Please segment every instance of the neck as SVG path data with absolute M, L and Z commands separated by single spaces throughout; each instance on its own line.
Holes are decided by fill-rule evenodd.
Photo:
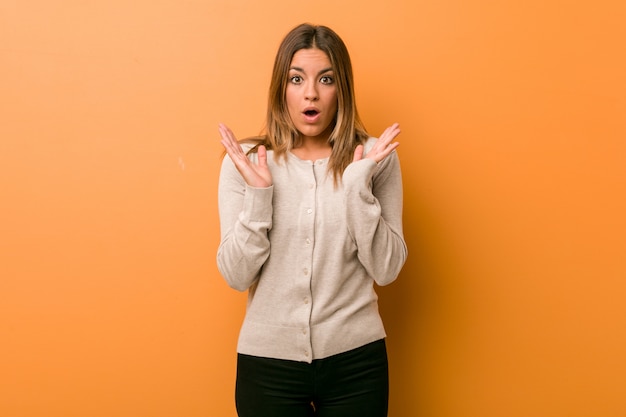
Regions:
M 326 158 L 330 156 L 332 149 L 331 145 L 329 144 L 327 140 L 322 140 L 318 138 L 303 137 L 299 146 L 291 150 L 293 154 L 304 160 L 310 160 L 314 161 L 320 159 Z

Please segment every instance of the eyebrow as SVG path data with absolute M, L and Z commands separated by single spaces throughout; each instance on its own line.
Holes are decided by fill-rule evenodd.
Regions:
M 328 67 L 328 68 L 323 69 L 317 73 L 318 76 L 325 73 L 329 72 L 333 70 L 332 67 Z M 291 67 L 288 69 L 298 71 L 303 73 L 305 72 L 304 69 L 303 69 L 299 67 Z

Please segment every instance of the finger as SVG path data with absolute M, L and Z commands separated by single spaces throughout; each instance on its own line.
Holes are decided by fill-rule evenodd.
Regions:
M 239 143 L 233 133 L 228 127 L 223 124 L 219 124 L 219 131 L 221 138 L 220 142 L 224 147 L 229 156 L 233 159 L 241 158 L 245 156 L 241 147 Z
M 236 159 L 240 156 L 241 152 L 241 148 L 235 144 L 227 137 L 225 137 L 220 141 L 223 146 L 228 154 L 232 159 Z
M 218 126 L 218 130 L 220 135 L 220 141 L 226 148 L 229 143 L 230 143 L 230 139 L 227 131 L 225 126 L 223 124 L 219 124 Z
M 383 133 L 380 138 L 387 142 L 389 142 L 395 138 L 400 132 L 399 125 L 398 123 L 394 123 L 394 124 L 386 129 Z
M 222 140 L 224 140 L 232 144 L 238 143 L 238 142 L 234 134 L 227 126 L 223 124 L 219 124 L 219 131 L 222 138 Z
M 258 156 L 258 163 L 259 167 L 267 168 L 267 152 L 265 146 L 261 145 L 258 148 L 257 152 Z
M 228 129 L 224 124 L 220 123 L 218 125 L 218 130 L 220 134 L 220 135 L 223 139 L 227 139 L 228 133 Z
M 226 132 L 224 131 L 220 128 L 219 130 L 220 136 L 220 143 L 225 147 L 229 147 L 231 142 Z
M 400 144 L 399 142 L 395 142 L 391 144 L 385 149 L 386 153 L 386 156 L 390 154 L 392 152 L 398 147 L 400 146 Z
M 354 152 L 353 162 L 355 162 L 361 160 L 363 155 L 363 145 L 357 145 Z
M 380 152 L 384 152 L 387 148 L 387 147 L 391 146 L 392 141 L 399 135 L 400 131 L 398 122 L 393 124 L 393 125 L 387 128 L 379 138 L 376 143 L 373 149 L 374 153 Z M 396 145 L 391 150 L 395 149 Z M 390 151 L 384 155 L 390 153 L 391 152 Z
M 401 144 L 397 142 L 390 143 L 394 136 L 387 136 L 383 137 L 381 134 L 381 138 L 378 139 L 375 145 L 368 153 L 366 157 L 371 159 L 378 163 L 384 159 Z

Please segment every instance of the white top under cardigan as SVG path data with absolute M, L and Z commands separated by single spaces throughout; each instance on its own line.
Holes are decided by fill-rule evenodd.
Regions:
M 274 184 L 267 188 L 254 188 L 247 185 L 226 154 L 222 164 L 218 192 L 221 238 L 217 256 L 218 268 L 230 286 L 240 291 L 249 290 L 246 314 L 240 333 L 237 352 L 249 355 L 306 362 L 344 352 L 385 337 L 373 284 L 386 285 L 395 280 L 406 260 L 407 250 L 402 231 L 402 184 L 399 160 L 395 151 L 378 164 L 367 158 L 350 164 L 345 170 L 341 183 L 335 189 L 332 177 L 327 171 L 328 158 L 315 161 L 302 160 L 288 152 L 287 159 L 274 160 L 273 151 L 268 151 L 268 163 Z M 366 152 L 373 146 L 376 138 L 370 138 L 365 146 Z M 256 163 L 257 153 L 248 156 Z

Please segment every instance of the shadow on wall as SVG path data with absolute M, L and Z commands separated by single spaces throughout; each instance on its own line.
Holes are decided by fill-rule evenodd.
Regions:
M 379 298 L 379 305 L 386 329 L 390 369 L 390 415 L 437 415 L 436 393 L 442 391 L 436 387 L 446 383 L 446 376 L 441 374 L 442 368 L 456 373 L 454 364 L 459 360 L 457 353 L 462 348 L 464 336 L 464 284 L 461 280 L 461 261 L 451 251 L 451 246 L 446 241 L 446 232 L 435 208 L 426 206 L 410 187 L 405 187 L 404 231 L 409 253 L 407 261 L 397 280 L 389 286 L 376 288 Z M 416 184 L 408 177 L 405 173 L 405 184 Z

